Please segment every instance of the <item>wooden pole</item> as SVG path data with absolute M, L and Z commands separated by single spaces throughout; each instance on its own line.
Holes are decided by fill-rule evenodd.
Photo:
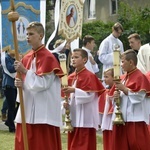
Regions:
M 19 60 L 18 45 L 17 37 L 16 26 L 15 20 L 16 22 L 19 18 L 19 15 L 16 11 L 15 13 L 15 9 L 14 0 L 10 0 L 11 8 L 11 12 L 8 13 L 8 20 L 12 22 L 12 26 L 13 34 L 14 44 L 15 54 L 16 60 L 20 61 Z M 22 125 L 23 138 L 24 144 L 24 150 L 29 150 L 28 145 L 27 134 L 26 123 L 25 118 L 25 114 L 23 100 L 23 94 L 21 86 L 19 89 L 18 87 L 19 92 L 20 104 L 21 113 Z M 21 75 L 18 71 L 17 73 L 17 77 L 18 75 L 19 79 L 21 79 Z

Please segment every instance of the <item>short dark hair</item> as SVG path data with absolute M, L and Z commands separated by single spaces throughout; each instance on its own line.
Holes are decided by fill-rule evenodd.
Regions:
M 121 58 L 125 56 L 125 58 L 127 61 L 132 60 L 133 60 L 134 63 L 136 67 L 137 63 L 137 55 L 135 51 L 131 49 L 129 49 L 127 50 L 121 54 Z
M 82 57 L 83 58 L 87 58 L 88 60 L 88 53 L 84 50 L 80 48 L 76 48 L 78 49 L 74 49 L 73 52 L 80 52 Z
M 120 31 L 118 30 L 121 29 L 123 33 L 123 26 L 118 22 L 117 22 L 113 25 L 112 30 L 115 30 L 116 32 Z
M 89 41 L 89 43 L 94 40 L 95 41 L 94 37 L 90 35 L 86 35 L 83 39 L 83 45 L 86 46 Z

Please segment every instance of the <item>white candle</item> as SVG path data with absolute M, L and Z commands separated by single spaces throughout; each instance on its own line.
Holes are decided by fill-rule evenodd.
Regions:
M 117 78 L 117 80 L 120 76 L 120 53 L 119 49 L 115 49 L 113 52 L 113 60 L 114 74 L 114 78 Z
M 60 64 L 63 71 L 65 75 L 61 78 L 62 84 L 63 86 L 67 86 L 68 84 L 67 75 L 66 62 L 67 61 L 60 61 Z
M 68 86 L 67 72 L 66 63 L 66 55 L 65 54 L 61 54 L 59 55 L 60 65 L 65 75 L 61 78 L 61 82 L 63 86 Z

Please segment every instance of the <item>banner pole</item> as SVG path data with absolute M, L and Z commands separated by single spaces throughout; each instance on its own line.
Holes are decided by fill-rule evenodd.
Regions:
M 11 12 L 8 13 L 8 20 L 12 22 L 13 37 L 14 43 L 15 54 L 16 60 L 19 60 L 18 46 L 17 35 L 16 29 L 16 25 L 15 20 L 16 22 L 19 18 L 19 14 L 16 12 L 15 11 L 14 0 L 10 0 L 11 8 Z M 21 113 L 22 125 L 23 138 L 24 144 L 24 148 L 25 150 L 29 150 L 28 146 L 27 133 L 26 125 L 25 116 L 24 108 L 23 99 L 23 94 L 21 86 L 19 89 L 18 87 L 19 92 L 20 104 Z M 17 77 L 18 75 L 19 79 L 21 79 L 21 75 L 18 71 L 17 73 Z

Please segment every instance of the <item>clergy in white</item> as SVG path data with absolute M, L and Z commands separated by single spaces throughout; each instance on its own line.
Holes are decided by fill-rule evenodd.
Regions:
M 123 44 L 119 39 L 119 38 L 121 35 L 123 31 L 123 28 L 121 24 L 119 23 L 115 23 L 113 27 L 112 28 L 112 33 L 102 41 L 99 47 L 99 59 L 100 61 L 103 65 L 103 71 L 104 71 L 109 68 L 113 67 L 113 56 L 114 44 L 117 44 L 120 48 L 120 52 L 122 53 L 124 51 Z

